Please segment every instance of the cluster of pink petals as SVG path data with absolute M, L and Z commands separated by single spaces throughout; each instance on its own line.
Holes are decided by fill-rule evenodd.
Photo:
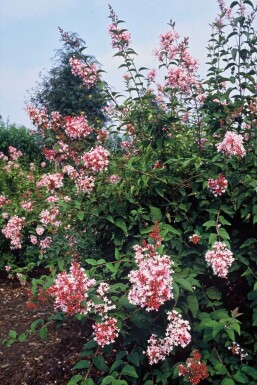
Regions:
M 188 321 L 182 319 L 181 315 L 177 311 L 173 310 L 173 311 L 167 313 L 169 323 L 165 335 L 164 339 L 160 339 L 155 335 L 153 334 L 148 341 L 148 345 L 146 355 L 148 357 L 150 365 L 158 363 L 161 360 L 165 360 L 166 356 L 170 354 L 174 347 L 179 346 L 184 347 L 188 345 L 191 341 L 191 336 L 189 330 L 191 329 Z
M 49 224 L 56 227 L 60 226 L 61 222 L 56 220 L 56 218 L 59 214 L 59 209 L 55 207 L 53 207 L 48 210 L 44 210 L 40 213 L 39 218 L 40 216 L 40 222 L 45 225 L 47 225 Z
M 6 198 L 6 196 L 4 195 L 0 195 L 0 207 L 4 207 L 2 206 L 11 204 L 11 200 Z
M 34 202 L 30 200 L 27 201 L 25 200 L 21 202 L 21 207 L 27 211 L 33 211 L 33 208 Z
M 228 182 L 224 175 L 222 174 L 220 174 L 217 179 L 209 179 L 208 182 L 208 187 L 210 190 L 216 197 L 222 195 L 226 190 L 228 186 Z
M 116 337 L 117 339 L 119 329 L 118 329 L 117 325 L 117 321 L 116 319 L 111 317 L 106 317 L 102 322 L 98 323 L 96 323 L 92 326 L 94 330 L 94 340 L 102 347 L 111 343 L 115 342 Z
M 58 274 L 55 280 L 53 285 L 50 287 L 49 292 L 51 295 L 55 297 L 55 308 L 60 309 L 64 312 L 68 313 L 69 315 L 73 315 L 77 313 L 86 314 L 90 311 L 92 306 L 91 302 L 87 302 L 88 296 L 88 290 L 96 284 L 95 279 L 91 279 L 87 277 L 84 270 L 77 261 L 73 261 L 70 269 L 70 273 L 63 272 Z
M 38 182 L 37 183 L 37 187 L 46 187 L 47 191 L 52 192 L 57 188 L 59 188 L 63 186 L 63 174 L 59 173 L 54 173 L 56 174 L 49 174 L 43 175 L 40 181 Z
M 214 274 L 222 278 L 227 278 L 228 271 L 231 265 L 234 260 L 232 252 L 228 249 L 225 243 L 221 242 L 215 242 L 212 249 L 205 254 L 205 260 L 207 261 L 208 265 L 212 267 Z
M 3 226 L 2 232 L 8 240 L 9 238 L 11 242 L 11 244 L 10 248 L 13 249 L 21 249 L 21 231 L 25 223 L 25 219 L 26 218 L 22 217 L 21 218 L 16 215 L 13 215 L 9 220 L 4 227 Z
M 221 143 L 217 144 L 217 151 L 223 153 L 228 156 L 238 156 L 242 158 L 247 154 L 243 145 L 243 136 L 239 134 L 237 134 L 231 131 L 228 131 L 225 135 L 224 139 Z
M 181 67 L 174 67 L 176 68 L 171 68 L 168 72 L 166 80 L 167 85 L 173 88 L 177 88 L 186 93 L 189 93 L 191 89 L 192 84 L 193 85 L 197 86 L 199 83 L 195 77 L 194 75 L 189 74 L 187 70 Z
M 15 161 L 19 159 L 19 157 L 21 157 L 23 155 L 21 151 L 11 146 L 9 146 L 9 153 L 12 160 Z
M 86 117 L 84 116 L 78 116 L 74 117 L 70 116 L 66 116 L 65 119 L 65 131 L 68 136 L 72 139 L 81 139 L 87 136 L 92 132 L 92 128 L 89 125 Z
M 136 251 L 135 259 L 138 266 L 138 270 L 131 271 L 129 275 L 129 279 L 132 285 L 132 287 L 128 295 L 129 302 L 140 306 L 148 311 L 153 310 L 158 310 L 161 305 L 166 301 L 173 298 L 172 289 L 172 284 L 173 280 L 172 275 L 173 271 L 171 267 L 173 263 L 167 255 L 160 256 L 153 245 L 147 244 L 145 248 L 138 245 L 134 246 L 134 250 Z
M 109 177 L 109 182 L 112 184 L 117 184 L 119 182 L 120 178 L 118 175 L 114 174 Z
M 118 25 L 112 24 L 108 26 L 109 33 L 111 37 L 112 42 L 112 46 L 113 48 L 117 48 L 121 51 L 128 48 L 130 43 L 131 43 L 131 36 L 130 32 L 123 30 L 123 31 L 116 26 Z
M 69 60 L 70 65 L 72 74 L 73 74 L 82 78 L 83 84 L 87 86 L 89 88 L 93 87 L 99 80 L 99 75 L 97 71 L 96 65 L 94 63 L 90 64 L 88 64 L 77 58 L 73 57 L 72 56 Z
M 26 109 L 30 119 L 31 119 L 34 125 L 37 126 L 48 125 L 48 118 L 47 113 L 45 108 L 39 109 L 31 105 L 29 105 Z
M 84 154 L 82 157 L 82 159 L 84 163 L 85 168 L 90 169 L 94 172 L 99 172 L 107 169 L 109 162 L 108 158 L 110 154 L 108 150 L 107 150 L 101 146 L 97 146 L 89 152 Z
M 50 248 L 52 242 L 52 238 L 51 237 L 48 237 L 44 238 L 44 239 L 40 241 L 40 245 L 41 253 L 44 253 L 45 250 L 49 248 Z
M 75 185 L 77 190 L 77 192 L 82 192 L 90 194 L 93 191 L 94 187 L 94 180 L 95 180 L 93 176 L 87 176 L 81 175 L 80 177 L 79 175 L 75 181 Z

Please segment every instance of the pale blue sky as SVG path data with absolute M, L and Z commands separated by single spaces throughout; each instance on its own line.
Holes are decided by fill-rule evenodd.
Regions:
M 152 55 L 152 50 L 158 46 L 158 36 L 169 29 L 167 24 L 171 17 L 176 23 L 176 29 L 181 36 L 190 36 L 191 54 L 199 59 L 201 64 L 200 69 L 202 75 L 204 75 L 204 63 L 206 59 L 206 46 L 210 35 L 211 29 L 209 25 L 215 18 L 218 8 L 215 0 L 0 0 L 0 113 L 6 122 L 7 117 L 12 123 L 30 125 L 24 109 L 24 102 L 26 91 L 35 85 L 40 71 L 51 68 L 51 59 L 54 55 L 54 50 L 61 47 L 58 25 L 66 31 L 77 32 L 87 43 L 88 53 L 94 55 L 108 73 L 104 78 L 119 90 L 122 85 L 122 79 L 123 71 L 116 69 L 120 61 L 111 57 L 115 53 L 111 47 L 107 27 L 110 22 L 108 7 L 108 2 L 112 5 L 119 18 L 126 21 L 126 27 L 132 34 L 132 46 L 139 55 L 138 59 L 138 65 L 152 68 L 158 65 Z

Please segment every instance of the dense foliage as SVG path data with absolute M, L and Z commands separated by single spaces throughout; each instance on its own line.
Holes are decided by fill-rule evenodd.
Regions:
M 35 265 L 44 265 L 52 273 L 33 281 L 29 306 L 32 310 L 47 298 L 58 312 L 54 318 L 60 324 L 65 317 L 76 317 L 92 328 L 92 338 L 84 347 L 81 360 L 73 369 L 81 371 L 70 380 L 69 385 L 183 384 L 207 384 L 220 385 L 256 384 L 257 376 L 256 354 L 257 348 L 257 268 L 256 263 L 257 183 L 255 167 L 257 162 L 257 110 L 256 83 L 257 35 L 253 26 L 257 9 L 250 0 L 233 1 L 229 7 L 222 0 L 218 0 L 219 14 L 214 23 L 208 50 L 209 69 L 206 80 L 201 81 L 197 75 L 198 62 L 189 55 L 187 38 L 181 39 L 171 21 L 169 31 L 160 36 L 160 46 L 155 52 L 160 71 L 136 68 L 130 35 L 111 7 L 109 31 L 114 49 L 122 61 L 121 68 L 126 69 L 124 95 L 113 93 L 103 79 L 96 63 L 88 63 L 76 52 L 69 60 L 71 70 L 89 90 L 97 84 L 107 104 L 104 109 L 109 118 L 108 127 L 102 128 L 100 123 L 92 125 L 85 115 L 71 116 L 30 106 L 28 112 L 45 144 L 43 151 L 47 160 L 39 171 L 24 170 L 19 187 L 26 193 L 9 196 L 6 190 L 0 197 L 2 233 L 18 256 L 5 259 L 6 269 L 12 274 L 18 273 L 22 283 L 25 277 L 20 273 Z M 7 173 L 11 184 L 20 176 L 19 160 L 21 155 L 11 148 L 7 158 L 1 157 L 1 179 Z M 38 326 L 43 339 L 47 334 L 47 321 L 42 319 L 33 324 L 28 334 Z M 114 147 L 108 137 L 119 132 L 120 145 Z M 42 168 L 52 164 L 54 171 L 42 174 Z M 70 40 L 69 34 L 64 34 L 65 42 Z M 9 344 L 15 342 L 10 334 Z
M 85 42 L 74 33 L 68 35 L 69 39 L 63 40 L 63 47 L 56 51 L 53 67 L 46 73 L 41 74 L 40 79 L 35 88 L 31 90 L 29 98 L 34 105 L 40 108 L 45 107 L 49 115 L 52 112 L 57 111 L 63 115 L 70 115 L 74 116 L 79 115 L 86 114 L 90 123 L 99 125 L 105 121 L 105 117 L 102 108 L 106 103 L 100 92 L 99 83 L 90 88 L 85 88 L 81 79 L 72 74 L 69 62 L 70 57 L 76 54 L 81 56 L 86 63 L 97 63 L 96 59 L 92 56 L 81 54 L 85 48 Z M 61 31 L 65 37 L 65 33 Z

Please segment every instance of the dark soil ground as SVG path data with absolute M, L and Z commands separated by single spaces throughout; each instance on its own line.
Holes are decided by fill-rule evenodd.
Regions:
M 29 310 L 26 305 L 28 298 L 27 289 L 21 286 L 18 282 L 12 281 L 7 279 L 6 274 L 0 275 L 0 385 L 66 385 L 71 377 L 79 372 L 71 370 L 77 362 L 80 361 L 80 354 L 83 349 L 83 345 L 87 342 L 90 332 L 87 325 L 82 326 L 80 322 L 75 320 L 65 320 L 62 327 L 57 330 L 53 320 L 48 326 L 48 338 L 44 341 L 41 340 L 37 331 L 23 342 L 15 342 L 9 347 L 3 344 L 3 340 L 7 338 L 10 329 L 16 331 L 18 336 L 22 333 L 26 333 L 33 321 L 40 318 L 46 319 L 52 313 L 52 307 L 47 304 L 43 304 L 36 310 Z

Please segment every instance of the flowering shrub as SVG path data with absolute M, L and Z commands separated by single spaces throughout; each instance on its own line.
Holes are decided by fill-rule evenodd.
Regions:
M 42 141 L 46 161 L 42 169 L 22 169 L 16 150 L 0 155 L 1 175 L 14 185 L 18 177 L 23 181 L 12 196 L 5 187 L 0 193 L 1 221 L 3 242 L 21 253 L 18 265 L 26 265 L 22 255 L 51 268 L 51 276 L 33 281 L 31 307 L 38 306 L 43 293 L 53 299 L 55 310 L 61 310 L 64 316 L 74 316 L 89 324 L 93 334 L 82 352 L 86 362 L 81 375 L 74 376 L 70 383 L 109 385 L 207 383 L 219 385 L 255 384 L 257 379 L 256 354 L 257 297 L 256 276 L 256 225 L 257 221 L 256 140 L 257 117 L 256 84 L 256 34 L 253 23 L 257 10 L 250 0 L 233 1 L 228 7 L 223 0 L 218 0 L 219 15 L 212 25 L 212 33 L 208 48 L 209 71 L 204 82 L 197 75 L 197 60 L 190 56 L 188 48 L 189 38 L 181 39 L 172 22 L 171 29 L 160 36 L 160 46 L 154 53 L 160 64 L 159 71 L 136 67 L 130 35 L 111 7 L 109 33 L 117 56 L 121 59 L 127 98 L 122 99 L 101 78 L 99 71 L 81 60 L 77 53 L 71 60 L 72 71 L 90 88 L 95 80 L 99 83 L 107 105 L 104 110 L 108 118 L 106 126 L 89 126 L 87 116 L 63 116 L 57 111 L 48 115 L 46 110 L 29 106 L 28 112 Z M 4 261 L 9 274 L 19 272 L 14 258 Z

